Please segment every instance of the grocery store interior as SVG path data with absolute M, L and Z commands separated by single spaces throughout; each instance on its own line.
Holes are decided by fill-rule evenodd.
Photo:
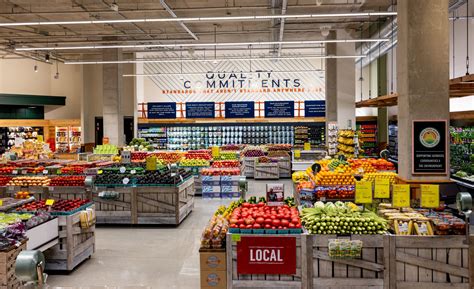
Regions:
M 373 289 L 440 288 L 474 289 L 474 237 L 471 233 L 474 181 L 474 0 L 123 0 L 0 0 L 0 288 L 75 288 L 327 289 Z

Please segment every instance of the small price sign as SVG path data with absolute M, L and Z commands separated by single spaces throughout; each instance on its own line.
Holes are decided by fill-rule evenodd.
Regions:
M 4 200 L 0 199 L 0 206 L 3 206 L 3 201 Z
M 393 185 L 392 199 L 394 208 L 395 207 L 401 208 L 404 207 L 410 207 L 410 185 L 406 184 L 395 184 L 397 185 Z
M 130 182 L 130 179 L 126 177 L 123 179 L 122 178 L 122 182 L 125 186 L 126 185 Z
M 360 182 L 356 182 L 355 195 L 355 203 L 362 204 L 368 204 L 372 203 L 373 198 L 372 197 L 372 182 L 362 181 L 358 181 Z
M 43 175 L 47 175 L 48 173 L 48 169 L 47 171 L 46 169 L 42 171 Z
M 13 175 L 17 175 L 18 173 L 18 171 L 17 170 L 13 170 L 12 173 Z
M 231 237 L 232 241 L 235 242 L 240 242 L 241 240 L 241 235 L 239 234 L 232 234 Z
M 294 153 L 294 158 L 301 158 L 301 151 L 299 150 L 295 150 Z
M 219 157 L 220 153 L 220 148 L 217 146 L 213 146 L 211 149 L 212 157 L 215 158 Z
M 45 203 L 47 206 L 52 206 L 54 204 L 55 200 L 51 199 L 47 199 Z
M 136 170 L 134 169 L 133 169 L 129 172 L 132 174 L 136 174 Z
M 29 172 L 26 170 L 22 170 L 21 173 L 23 175 L 25 175 Z
M 99 175 L 103 173 L 103 171 L 102 170 L 98 170 L 97 173 L 98 175 L 99 173 Z
M 305 143 L 304 144 L 304 150 L 307 151 L 311 150 L 311 144 L 307 142 Z
M 422 185 L 420 186 L 421 190 L 421 207 L 426 208 L 438 208 L 439 206 L 440 201 L 439 196 L 439 185 Z
M 119 168 L 120 173 L 122 173 L 122 174 L 126 172 L 126 168 L 123 166 Z
M 157 169 L 157 161 L 155 156 L 151 156 L 146 158 L 146 170 L 149 171 L 153 171 Z
M 62 173 L 61 169 L 58 169 L 56 172 L 56 174 L 60 175 Z
M 386 179 L 377 179 L 376 177 L 375 181 L 374 198 L 387 199 L 391 198 L 390 197 L 390 180 Z

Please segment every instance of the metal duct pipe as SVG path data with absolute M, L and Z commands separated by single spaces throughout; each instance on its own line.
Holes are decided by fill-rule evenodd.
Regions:
M 283 41 L 284 28 L 285 24 L 285 18 L 282 18 L 280 22 L 280 26 L 279 39 L 280 42 Z M 286 14 L 288 1 L 287 0 L 283 0 L 282 5 L 282 9 L 281 14 L 284 15 Z M 280 43 L 278 46 L 278 50 L 277 54 L 279 58 L 280 57 L 282 48 L 282 44 Z
M 160 0 L 160 3 L 165 10 L 174 18 L 177 18 L 177 16 L 174 12 L 167 4 L 164 0 Z M 184 23 L 180 21 L 179 23 L 182 28 L 192 37 L 196 40 L 200 40 L 199 39 Z

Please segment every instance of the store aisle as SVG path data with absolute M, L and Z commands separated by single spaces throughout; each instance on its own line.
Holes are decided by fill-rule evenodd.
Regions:
M 50 288 L 100 288 L 104 289 L 108 287 L 125 289 L 166 288 L 192 289 L 199 288 L 199 254 L 200 236 L 205 225 L 219 205 L 227 205 L 231 200 L 205 200 L 197 197 L 194 210 L 179 227 L 128 227 L 124 226 L 100 227 L 96 230 L 96 251 L 92 258 L 85 262 L 69 275 L 49 275 L 48 282 Z M 264 196 L 265 186 L 268 181 L 252 181 L 249 184 L 250 196 Z M 284 183 L 290 195 L 293 186 L 289 179 L 284 181 L 272 181 L 272 183 Z

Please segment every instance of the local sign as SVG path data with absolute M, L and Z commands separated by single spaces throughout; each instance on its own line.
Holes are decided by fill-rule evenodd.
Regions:
M 296 237 L 260 237 L 242 236 L 239 242 L 237 242 L 237 274 L 275 274 L 292 275 L 296 274 Z

